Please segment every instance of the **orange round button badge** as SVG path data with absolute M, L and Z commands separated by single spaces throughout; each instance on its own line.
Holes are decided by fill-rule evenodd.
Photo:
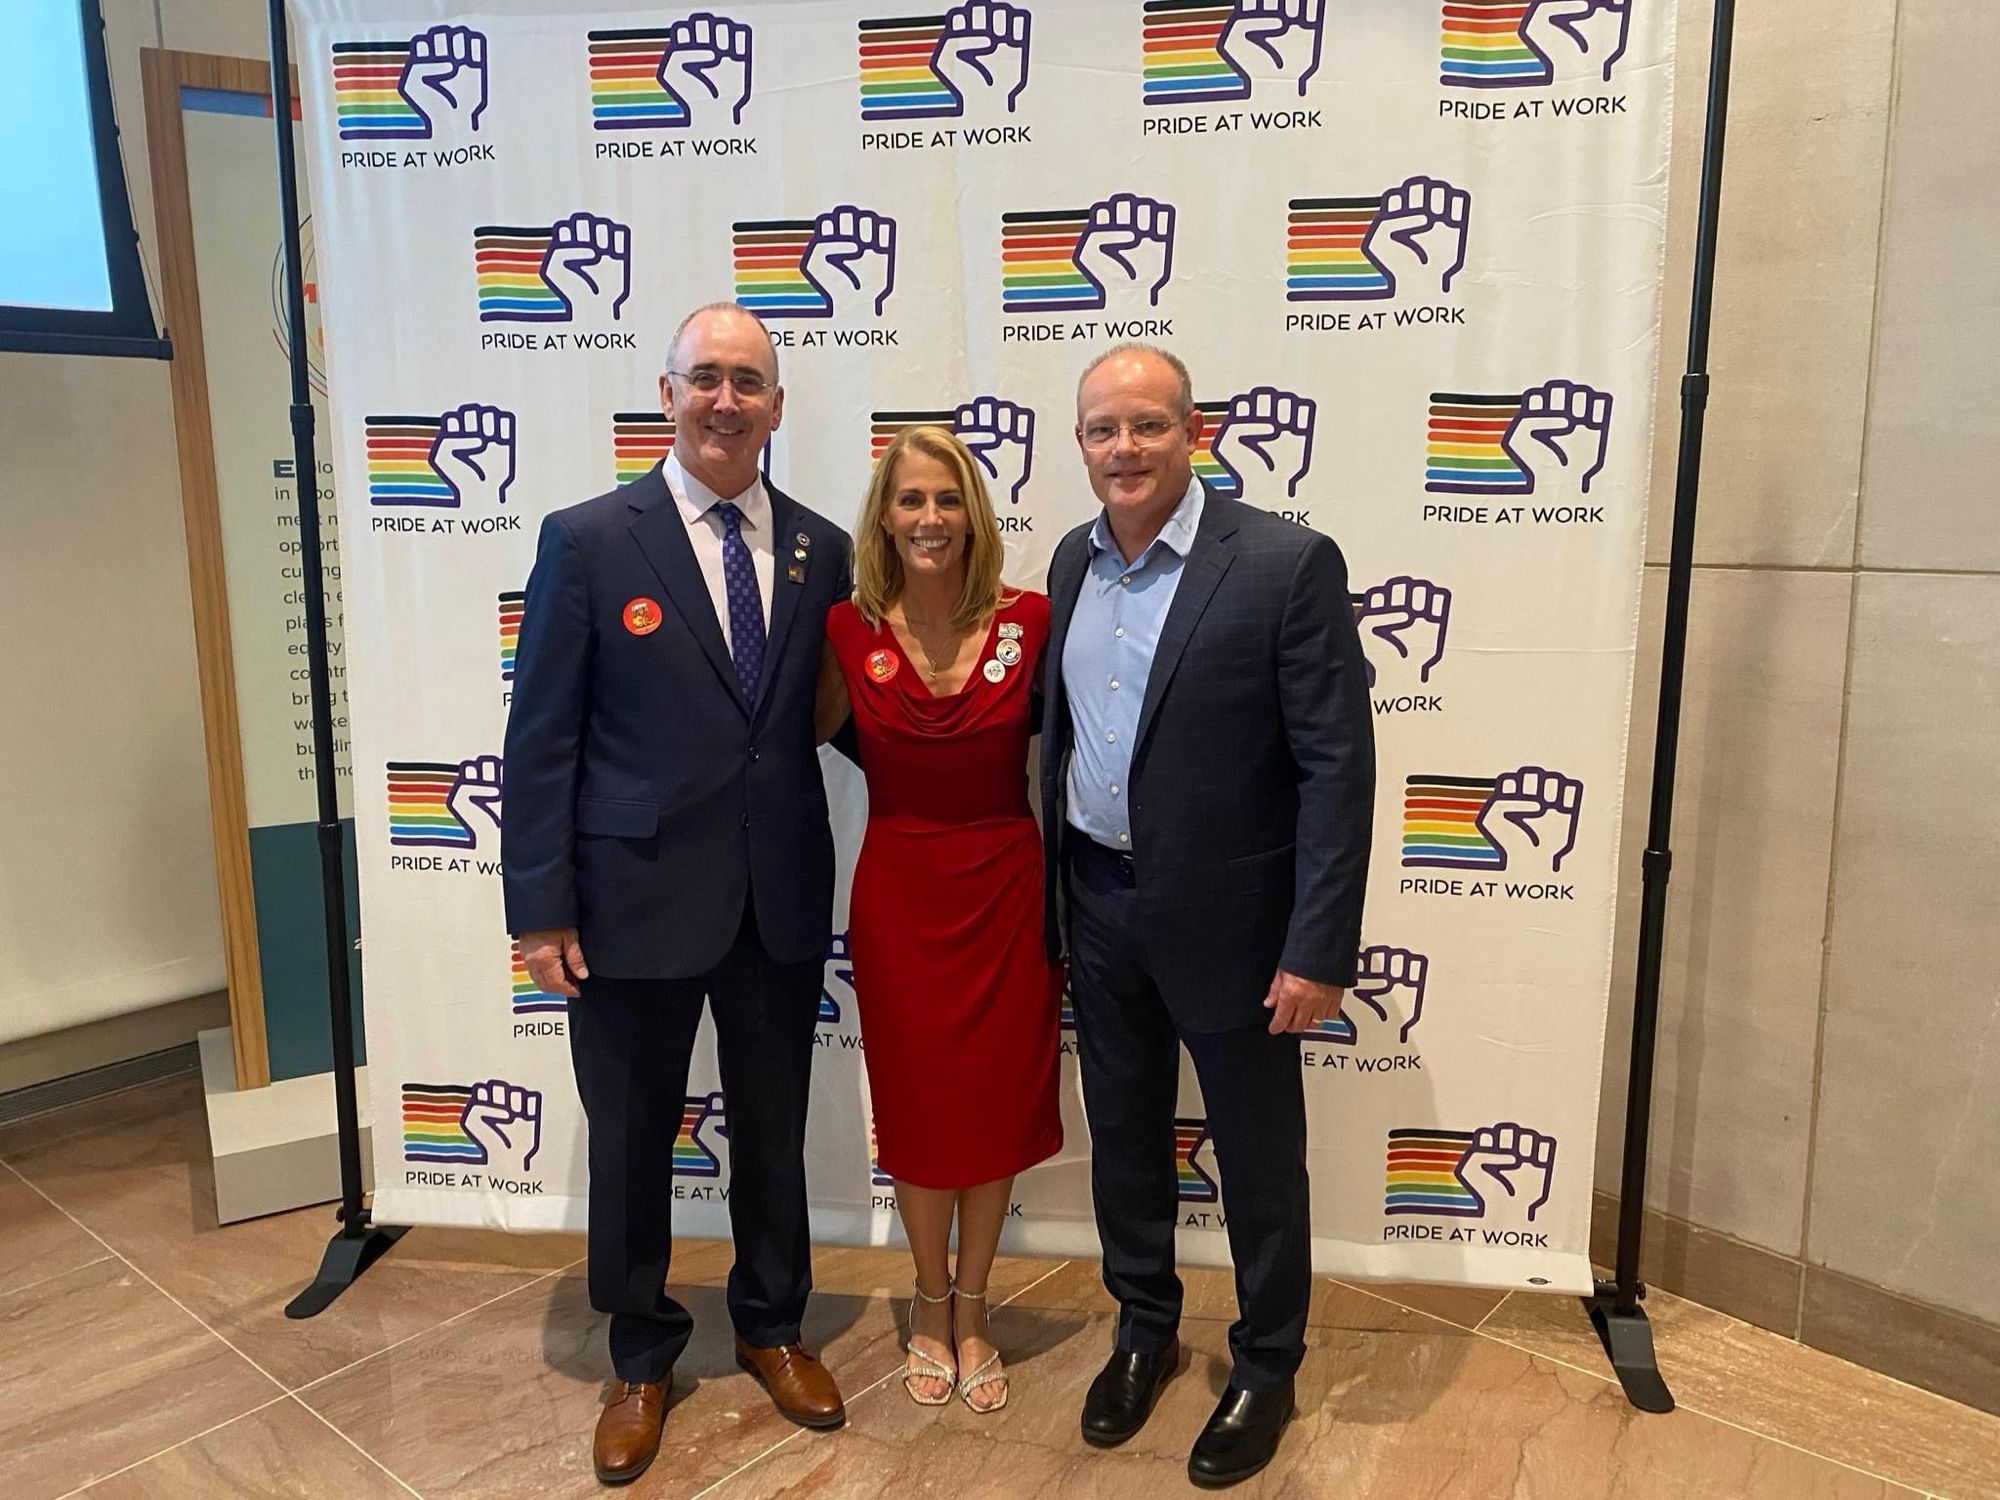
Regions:
M 628 602 L 623 611 L 623 621 L 626 629 L 637 637 L 652 633 L 662 622 L 661 608 L 657 602 L 647 597 L 637 597 Z
M 868 675 L 878 683 L 887 683 L 898 673 L 900 664 L 894 654 L 885 649 L 870 653 L 865 664 Z

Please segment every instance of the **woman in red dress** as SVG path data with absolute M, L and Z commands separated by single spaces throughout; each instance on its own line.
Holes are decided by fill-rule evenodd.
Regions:
M 987 1326 L 986 1287 L 1015 1174 L 1048 1158 L 1062 1145 L 1058 1084 L 1060 976 L 1047 961 L 1042 940 L 1043 853 L 1027 795 L 1027 751 L 1050 612 L 1047 597 L 1001 584 L 1002 538 L 977 463 L 953 433 L 927 425 L 902 432 L 879 460 L 856 531 L 854 599 L 829 613 L 817 719 L 824 739 L 852 715 L 870 808 L 851 893 L 849 939 L 881 1170 L 891 1176 L 916 1269 L 904 1384 L 918 1403 L 942 1406 L 956 1391 L 975 1412 L 1004 1406 L 1008 1380 Z M 959 1229 L 956 1268 L 948 1255 L 954 1216 Z

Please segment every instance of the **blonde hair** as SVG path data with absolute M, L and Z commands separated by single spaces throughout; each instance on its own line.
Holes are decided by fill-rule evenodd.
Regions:
M 974 629 L 1017 594 L 1001 581 L 1003 545 L 994 509 L 977 462 L 958 436 L 939 426 L 919 425 L 903 430 L 891 442 L 875 466 L 856 529 L 853 602 L 870 625 L 879 626 L 904 589 L 903 565 L 884 523 L 896 489 L 896 470 L 903 456 L 912 451 L 934 459 L 952 471 L 968 517 L 963 586 L 949 623 L 961 633 Z

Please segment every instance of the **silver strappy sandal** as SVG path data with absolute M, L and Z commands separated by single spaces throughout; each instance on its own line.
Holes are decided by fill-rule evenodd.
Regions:
M 998 1412 L 1007 1405 L 1009 1390 L 1009 1377 L 1002 1365 L 1001 1355 L 996 1351 L 968 1374 L 958 1381 L 957 1393 L 968 1409 L 979 1415 L 987 1415 Z M 999 1398 L 987 1405 L 974 1405 L 969 1394 L 976 1388 L 994 1385 L 999 1387 Z M 984 1302 L 988 1292 L 973 1293 L 960 1288 L 954 1281 L 952 1291 L 955 1296 L 971 1301 Z
M 914 1402 L 923 1406 L 936 1407 L 948 1404 L 952 1397 L 957 1377 L 955 1370 L 906 1341 L 907 1360 L 902 1378 L 906 1391 Z M 913 1295 L 909 1319 L 910 1327 L 914 1329 L 915 1308 L 919 1301 L 927 1305 L 940 1305 L 951 1301 L 952 1291 L 936 1298 L 923 1293 L 920 1286 L 913 1283 Z M 935 1379 L 943 1382 L 946 1388 L 942 1395 L 928 1396 L 920 1393 L 912 1382 L 920 1379 Z

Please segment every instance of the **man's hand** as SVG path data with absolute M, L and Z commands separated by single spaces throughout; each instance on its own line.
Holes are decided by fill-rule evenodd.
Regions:
M 524 932 L 517 939 L 517 947 L 532 979 L 541 991 L 573 998 L 580 997 L 578 982 L 590 976 L 580 944 L 578 929 L 570 927 Z
M 1291 974 L 1281 969 L 1275 975 L 1263 1004 L 1273 1015 L 1267 1031 L 1273 1035 L 1310 1030 L 1317 1023 L 1339 1016 L 1345 990 L 1341 987 L 1312 981 Z

